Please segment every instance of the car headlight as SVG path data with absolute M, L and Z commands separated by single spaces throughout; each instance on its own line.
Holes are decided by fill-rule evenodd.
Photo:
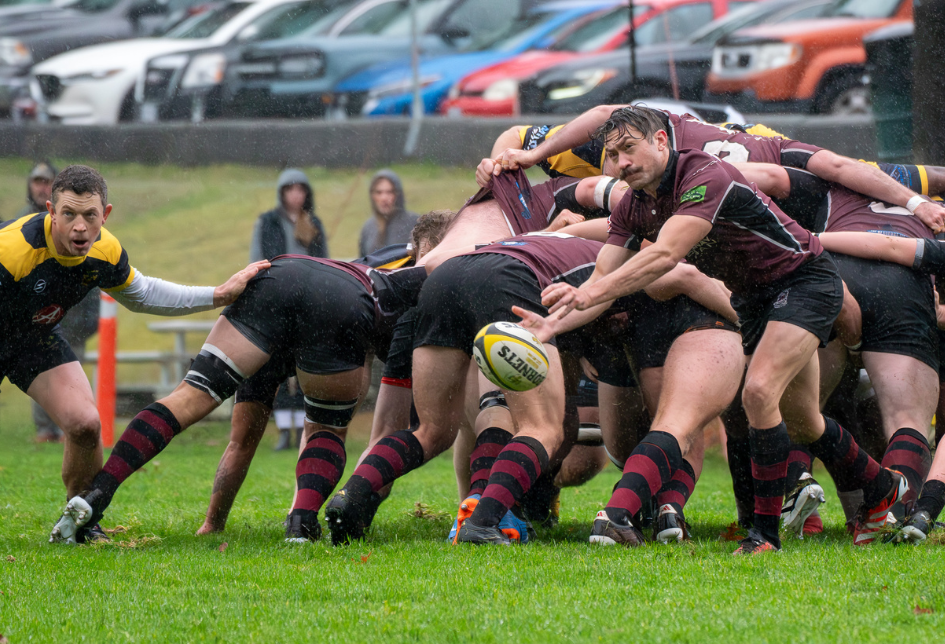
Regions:
M 548 92 L 548 98 L 551 100 L 563 100 L 578 97 L 586 94 L 601 84 L 612 78 L 616 75 L 616 70 L 603 68 L 601 69 L 592 69 L 579 71 L 575 73 L 573 78 Z
M 32 64 L 32 57 L 30 49 L 22 42 L 13 38 L 0 38 L 0 64 L 17 67 L 26 66 Z
M 324 71 L 324 60 L 322 56 L 318 55 L 306 55 L 304 56 L 294 56 L 281 59 L 278 64 L 278 71 L 280 76 L 295 78 L 314 78 L 322 75 Z
M 483 99 L 489 101 L 498 101 L 514 99 L 517 95 L 519 90 L 519 83 L 513 79 L 503 79 L 494 82 L 487 87 L 483 93 Z
M 408 78 L 403 80 L 376 87 L 370 90 L 368 95 L 372 99 L 378 99 L 412 92 L 413 86 L 412 78 Z M 419 78 L 419 87 L 422 89 L 442 79 L 441 75 L 435 74 Z
M 796 44 L 776 42 L 742 46 L 722 47 L 716 48 L 713 54 L 712 71 L 721 76 L 741 76 L 781 68 L 792 64 L 799 60 L 803 50 L 801 46 Z
M 221 53 L 207 53 L 195 56 L 191 61 L 186 70 L 181 81 L 181 87 L 187 89 L 217 85 L 222 82 L 226 65 L 225 56 Z

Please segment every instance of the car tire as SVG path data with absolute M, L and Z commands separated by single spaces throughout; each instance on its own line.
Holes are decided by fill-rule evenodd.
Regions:
M 134 95 L 134 89 L 133 89 L 127 93 L 123 100 L 119 111 L 118 120 L 120 122 L 130 122 L 136 120 L 137 112 L 137 104 Z
M 814 113 L 838 115 L 867 115 L 872 113 L 871 102 L 871 95 L 869 85 L 863 82 L 863 71 L 850 70 L 836 75 L 831 78 L 825 80 L 817 94 L 814 103 Z

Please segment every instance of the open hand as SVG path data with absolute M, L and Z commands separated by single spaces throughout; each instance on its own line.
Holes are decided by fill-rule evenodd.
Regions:
M 546 230 L 550 232 L 555 232 L 569 225 L 580 223 L 584 221 L 586 217 L 567 209 L 563 209 L 555 218 Z
M 914 214 L 918 218 L 929 228 L 935 233 L 942 232 L 945 228 L 945 207 L 938 203 L 932 202 L 924 202 L 917 207 Z
M 573 310 L 585 310 L 594 305 L 588 292 L 563 283 L 549 285 L 542 293 L 542 304 L 549 307 L 549 313 L 554 313 L 562 311 L 556 318 L 560 319 Z
M 261 260 L 250 264 L 245 268 L 236 273 L 223 284 L 214 289 L 214 307 L 219 307 L 228 305 L 235 301 L 244 290 L 249 280 L 256 276 L 259 272 L 270 267 L 271 263 L 267 260 Z
M 542 343 L 546 343 L 555 335 L 554 326 L 554 320 L 558 317 L 553 315 L 546 318 L 517 306 L 512 306 L 512 312 L 521 318 L 519 325 L 533 333 Z

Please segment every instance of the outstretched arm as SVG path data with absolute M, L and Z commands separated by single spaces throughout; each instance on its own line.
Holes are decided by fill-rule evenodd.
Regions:
M 912 268 L 916 259 L 917 239 L 897 237 L 873 233 L 861 232 L 832 232 L 822 233 L 818 236 L 822 245 L 826 250 L 862 258 L 897 263 Z
M 721 281 L 708 277 L 691 264 L 679 263 L 670 271 L 650 284 L 644 289 L 648 296 L 658 301 L 665 301 L 680 295 L 684 295 L 705 307 L 721 315 L 733 323 L 737 323 L 738 317 L 730 302 L 731 293 Z
M 215 287 L 188 286 L 146 276 L 136 271 L 131 283 L 123 289 L 110 292 L 122 305 L 134 312 L 141 312 L 169 316 L 179 316 L 212 309 L 230 304 L 243 292 L 249 280 L 260 271 L 270 267 L 270 262 L 263 260 L 251 264 L 235 274 L 221 286 Z
M 825 180 L 840 184 L 852 190 L 890 204 L 908 208 L 935 233 L 945 229 L 945 208 L 921 197 L 874 166 L 839 155 L 827 150 L 820 150 L 813 154 L 807 164 L 806 169 Z

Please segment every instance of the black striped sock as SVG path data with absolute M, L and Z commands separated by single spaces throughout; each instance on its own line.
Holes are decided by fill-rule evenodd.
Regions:
M 727 445 L 728 463 L 731 475 L 739 522 L 746 527 L 752 524 L 754 511 L 754 487 L 751 469 L 751 443 L 748 437 L 737 437 L 727 436 Z
M 932 521 L 936 521 L 945 505 L 945 483 L 932 479 L 925 482 L 920 496 L 915 505 L 915 511 L 925 511 L 929 513 Z
M 893 483 L 892 475 L 865 452 L 857 443 L 851 434 L 832 419 L 824 415 L 825 429 L 823 436 L 808 445 L 811 453 L 822 461 L 833 479 L 839 492 L 846 492 L 862 489 L 864 493 L 864 504 L 871 508 L 890 491 Z
M 467 496 L 483 493 L 487 487 L 491 470 L 496 459 L 503 449 L 512 439 L 512 433 L 497 427 L 489 427 L 481 432 L 477 438 L 474 449 L 470 457 L 470 488 Z
M 539 441 L 530 437 L 516 437 L 500 452 L 493 465 L 487 486 L 471 518 L 479 526 L 496 526 L 510 508 L 526 494 L 541 474 L 549 465 L 549 458 L 545 449 Z
M 656 495 L 657 506 L 661 507 L 666 504 L 670 504 L 680 517 L 684 517 L 683 510 L 693 491 L 696 483 L 696 478 L 693 466 L 684 458 L 679 467 L 668 482 L 660 489 Z
M 750 428 L 751 456 L 751 464 L 754 492 L 754 527 L 773 545 L 780 547 L 779 532 L 779 525 L 784 496 L 787 471 L 787 461 L 790 441 L 784 421 L 770 429 Z
M 787 470 L 785 490 L 786 493 L 793 490 L 803 473 L 811 473 L 812 467 L 813 456 L 806 445 L 792 443 L 790 449 L 787 460 Z
M 611 520 L 620 523 L 628 523 L 633 515 L 670 480 L 682 463 L 681 451 L 676 438 L 666 432 L 650 431 L 633 451 L 625 464 L 624 473 L 614 490 L 613 494 L 606 507 L 607 513 Z
M 365 500 L 395 480 L 423 464 L 424 455 L 422 446 L 410 430 L 400 430 L 380 440 L 365 459 L 355 470 L 344 489 L 349 496 Z
M 901 500 L 908 509 L 916 500 L 931 467 L 931 455 L 928 441 L 923 434 L 912 428 L 899 428 L 891 438 L 881 464 L 882 466 L 898 471 L 906 477 L 910 489 Z
M 299 458 L 296 469 L 298 493 L 292 510 L 304 510 L 317 512 L 335 487 L 343 474 L 346 462 L 345 442 L 333 432 L 321 431 L 313 434 Z

